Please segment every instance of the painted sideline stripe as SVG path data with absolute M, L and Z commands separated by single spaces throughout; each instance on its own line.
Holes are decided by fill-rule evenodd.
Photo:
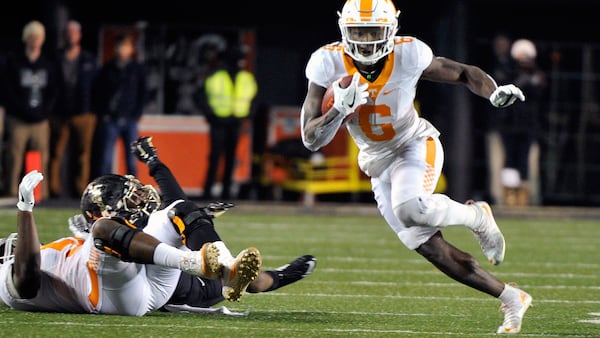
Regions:
M 443 275 L 443 273 L 437 270 L 429 270 L 425 271 L 417 270 L 411 270 L 391 269 L 387 270 L 363 269 L 349 269 L 327 268 L 316 268 L 322 273 L 333 273 L 337 274 L 341 273 L 366 274 L 403 275 L 409 274 L 426 275 L 436 274 Z M 596 280 L 600 278 L 599 274 L 584 274 L 562 273 L 564 274 L 548 272 L 550 273 L 535 273 L 513 272 L 495 272 L 495 274 L 505 276 L 532 277 L 542 277 L 565 278 L 577 278 L 592 279 Z
M 417 286 L 440 287 L 458 287 L 463 288 L 466 286 L 458 282 L 438 283 L 427 282 L 429 283 L 413 282 L 384 282 L 362 281 L 321 281 L 303 280 L 302 284 L 319 284 L 323 285 L 340 284 L 346 284 L 362 286 Z M 559 289 L 570 290 L 578 290 L 583 289 L 596 290 L 600 290 L 600 286 L 587 286 L 565 285 L 537 285 L 519 284 L 525 289 L 548 289 L 555 290 Z
M 335 294 L 313 293 L 304 293 L 298 294 L 278 292 L 271 293 L 264 293 L 263 297 L 317 297 L 340 298 L 373 298 L 396 299 L 430 300 L 473 301 L 498 301 L 497 299 L 490 296 L 482 296 L 481 298 L 465 297 L 454 297 L 432 296 L 423 297 L 419 296 L 384 295 L 360 294 Z M 600 300 L 572 300 L 550 299 L 538 299 L 534 297 L 533 303 L 552 303 L 575 304 L 600 304 Z
M 558 267 L 581 268 L 600 269 L 600 263 L 562 262 L 564 263 L 548 262 L 546 261 L 542 262 L 532 261 L 518 262 L 518 266 L 535 266 L 536 268 L 543 267 L 551 268 Z M 429 262 L 424 259 L 409 259 L 387 258 L 380 257 L 376 260 L 381 263 L 406 264 L 417 264 L 427 266 L 432 266 Z M 372 262 L 372 258 L 351 257 L 343 256 L 328 256 L 324 259 L 328 262 L 363 262 L 368 263 Z M 263 259 L 270 261 L 277 261 L 281 260 L 286 261 L 290 259 L 290 256 L 270 255 L 262 255 Z M 287 240 L 289 243 L 289 238 Z

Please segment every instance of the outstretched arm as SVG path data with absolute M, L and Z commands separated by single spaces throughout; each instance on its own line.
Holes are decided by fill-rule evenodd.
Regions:
M 475 94 L 490 100 L 491 104 L 497 107 L 505 107 L 510 105 L 518 99 L 524 101 L 525 97 L 521 90 L 512 84 L 499 86 L 496 83 L 489 75 L 480 68 L 476 66 L 464 64 L 447 58 L 439 57 L 434 57 L 430 65 L 424 71 L 422 75 L 422 79 L 431 81 L 455 84 L 462 84 Z
M 159 159 L 156 149 L 152 143 L 152 137 L 147 136 L 139 138 L 131 144 L 131 151 L 137 158 L 148 166 L 150 174 L 158 184 L 164 200 L 167 205 L 179 199 L 188 199 L 169 168 Z
M 43 175 L 36 170 L 28 173 L 22 180 L 19 186 L 19 200 L 17 204 L 18 209 L 17 226 L 18 241 L 15 248 L 15 260 L 13 266 L 13 282 L 15 289 L 21 298 L 27 299 L 35 297 L 40 286 L 41 276 L 41 266 L 40 244 L 35 221 L 32 211 L 35 201 L 33 192 L 35 188 L 43 178 Z
M 158 157 L 156 149 L 152 143 L 152 137 L 147 136 L 139 138 L 130 145 L 130 150 L 137 158 L 148 166 L 150 174 L 158 184 L 165 204 L 168 205 L 177 200 L 188 200 L 188 198 L 174 176 L 171 171 Z M 233 203 L 217 202 L 213 202 L 201 209 L 211 218 L 216 218 L 235 205 Z

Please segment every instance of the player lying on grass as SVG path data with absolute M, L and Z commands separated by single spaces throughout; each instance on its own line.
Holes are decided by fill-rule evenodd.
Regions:
M 39 241 L 36 223 L 33 215 L 34 199 L 33 191 L 43 178 L 42 174 L 34 170 L 25 175 L 19 186 L 19 193 L 17 225 L 17 240 L 14 249 L 14 256 L 3 260 L 0 269 L 0 298 L 4 304 L 17 310 L 77 313 L 96 313 L 141 316 L 165 305 L 174 292 L 182 271 L 202 278 L 223 280 L 223 296 L 229 300 L 237 300 L 258 274 L 261 263 L 260 251 L 252 247 L 243 250 L 236 259 L 224 257 L 221 248 L 225 247 L 219 238 L 206 231 L 205 235 L 213 241 L 205 241 L 197 251 L 191 251 L 184 246 L 185 236 L 200 226 L 179 222 L 180 227 L 174 227 L 171 221 L 166 222 L 167 216 L 173 209 L 173 205 L 143 216 L 159 199 L 154 188 L 141 186 L 133 180 L 127 181 L 126 199 L 120 201 L 126 204 L 136 200 L 153 201 L 144 205 L 144 212 L 140 209 L 132 210 L 133 214 L 127 216 L 135 220 L 146 219 L 144 229 L 138 229 L 126 218 L 117 214 L 95 220 L 89 230 L 90 236 L 85 240 L 72 237 L 62 238 L 42 246 Z M 95 200 L 104 194 L 121 194 L 125 191 L 104 191 L 108 186 L 90 184 L 84 193 Z M 175 217 L 189 218 L 180 211 L 174 211 Z
M 221 279 L 209 279 L 197 276 L 187 273 L 181 273 L 175 291 L 168 301 L 166 305 L 184 305 L 195 308 L 207 308 L 219 303 L 225 299 L 222 294 L 222 288 L 223 284 Z M 247 286 L 246 292 L 251 293 L 270 292 L 300 280 L 312 273 L 316 267 L 317 259 L 311 255 L 303 255 L 295 259 L 289 263 L 275 269 L 265 270 L 261 270 L 253 281 Z M 89 236 L 89 226 L 83 215 L 79 214 L 69 218 L 69 227 L 76 238 L 84 239 Z M 205 209 L 210 213 L 218 212 L 224 210 L 221 205 L 220 203 L 208 205 Z M 0 254 L 3 250 L 0 242 Z M 186 311 L 195 310 L 186 307 Z
M 96 219 L 114 214 L 129 215 L 131 222 L 140 229 L 145 227 L 146 217 L 168 205 L 176 204 L 172 213 L 159 215 L 165 223 L 172 222 L 179 224 L 177 220 L 182 218 L 187 223 L 204 224 L 185 234 L 184 242 L 190 250 L 201 248 L 208 238 L 215 237 L 213 219 L 233 206 L 229 203 L 212 203 L 200 209 L 193 202 L 189 201 L 169 168 L 159 159 L 158 154 L 149 137 L 141 137 L 131 145 L 131 150 L 139 160 L 147 165 L 161 192 L 160 200 L 162 205 L 158 206 L 153 203 L 159 199 L 127 199 L 126 194 L 95 194 L 84 193 L 81 202 L 82 214 L 69 218 L 69 227 L 76 236 L 86 238 L 89 232 L 89 225 Z M 198 278 L 193 275 L 182 273 L 175 291 L 167 304 L 187 305 L 197 307 L 209 307 L 224 300 L 222 293 L 223 281 L 219 279 Z M 255 280 L 251 282 L 246 290 L 251 293 L 272 291 L 301 279 L 311 273 L 316 265 L 316 258 L 311 255 L 304 255 L 275 270 L 261 271 Z M 129 180 L 137 180 L 131 177 L 113 175 L 95 180 L 89 186 L 98 186 L 88 191 L 125 191 Z M 184 208 L 190 209 L 182 217 Z M 143 210 L 142 214 L 135 210 Z

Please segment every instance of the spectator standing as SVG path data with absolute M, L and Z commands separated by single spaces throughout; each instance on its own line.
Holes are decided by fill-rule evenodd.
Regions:
M 493 106 L 488 106 L 488 111 L 486 136 L 485 135 L 488 170 L 488 187 L 491 198 L 494 204 L 501 205 L 505 202 L 503 185 L 501 179 L 501 174 L 505 159 L 505 153 L 500 132 L 500 125 L 507 111 Z M 500 32 L 495 35 L 492 41 L 492 48 L 493 54 L 489 64 L 490 74 L 498 83 L 509 83 L 513 80 L 515 71 L 515 62 L 510 53 L 512 40 L 506 33 Z
M 31 150 L 38 151 L 41 156 L 41 172 L 47 172 L 49 153 L 49 116 L 55 105 L 58 92 L 56 64 L 41 51 L 45 40 L 45 27 L 40 21 L 32 20 L 25 25 L 22 34 L 22 40 L 24 44 L 24 52 L 11 53 L 7 56 L 5 73 L 2 77 L 2 84 L 5 97 L 7 145 L 7 193 L 11 196 L 18 196 L 18 185 L 23 172 L 23 165 L 26 151 Z M 46 198 L 48 194 L 47 185 L 42 182 L 42 198 Z
M 49 186 L 51 196 L 59 197 L 64 193 L 63 187 L 68 188 L 70 197 L 80 197 L 90 179 L 91 154 L 94 131 L 96 124 L 96 116 L 92 111 L 91 106 L 92 84 L 97 70 L 95 57 L 92 53 L 81 48 L 82 29 L 79 22 L 72 20 L 67 23 L 65 34 L 66 47 L 60 50 L 57 55 L 61 88 L 56 110 L 50 117 L 50 143 Z M 63 184 L 62 179 L 63 168 L 66 150 L 71 150 L 73 162 L 68 168 L 70 182 Z
M 496 66 L 493 71 L 496 78 L 505 78 L 505 82 L 511 82 L 521 88 L 527 97 L 527 101 L 520 105 L 516 105 L 502 109 L 493 109 L 490 115 L 491 127 L 488 136 L 488 156 L 490 171 L 490 191 L 496 203 L 511 206 L 537 205 L 541 203 L 541 196 L 539 184 L 539 168 L 540 148 L 539 141 L 541 130 L 541 112 L 547 81 L 545 73 L 536 64 L 537 48 L 532 41 L 525 39 L 518 39 L 508 46 L 502 41 L 503 51 L 502 56 L 498 56 Z
M 113 172 L 113 158 L 115 145 L 119 136 L 122 140 L 127 174 L 137 175 L 137 158 L 129 152 L 129 144 L 138 139 L 138 123 L 143 113 L 143 109 L 148 97 L 145 66 L 135 59 L 135 44 L 134 37 L 130 34 L 119 34 L 115 40 L 115 56 L 101 67 L 93 86 L 93 109 L 97 116 L 96 139 L 100 153 L 99 175 L 105 175 Z
M 502 170 L 501 177 L 505 190 L 505 200 L 508 205 L 525 205 L 541 203 L 539 183 L 539 160 L 540 156 L 541 116 L 547 84 L 546 74 L 538 67 L 536 60 L 537 56 L 537 48 L 532 41 L 525 39 L 520 39 L 513 42 L 511 49 L 511 57 L 517 62 L 513 82 L 523 90 L 528 99 L 525 104 L 512 106 L 502 117 L 501 128 L 501 134 L 505 152 L 505 162 Z
M 220 162 L 221 156 L 224 155 L 224 168 L 223 173 L 221 199 L 226 200 L 230 197 L 237 146 L 243 121 L 251 117 L 254 107 L 254 101 L 258 88 L 254 74 L 246 69 L 246 55 L 241 47 L 235 47 L 227 50 L 213 71 L 205 78 L 198 96 L 200 105 L 210 125 L 210 151 L 208 167 L 205 177 L 203 193 L 203 199 L 212 199 L 212 189 Z

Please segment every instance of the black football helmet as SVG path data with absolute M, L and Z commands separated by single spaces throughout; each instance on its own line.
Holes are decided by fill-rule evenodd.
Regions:
M 137 227 L 142 228 L 146 226 L 149 215 L 160 207 L 161 201 L 159 194 L 153 186 L 149 185 L 142 185 L 138 179 L 131 175 L 127 175 L 108 174 L 99 177 L 90 182 L 84 191 L 82 196 L 80 205 L 82 213 L 89 224 L 92 224 L 97 218 L 116 216 L 124 218 Z

